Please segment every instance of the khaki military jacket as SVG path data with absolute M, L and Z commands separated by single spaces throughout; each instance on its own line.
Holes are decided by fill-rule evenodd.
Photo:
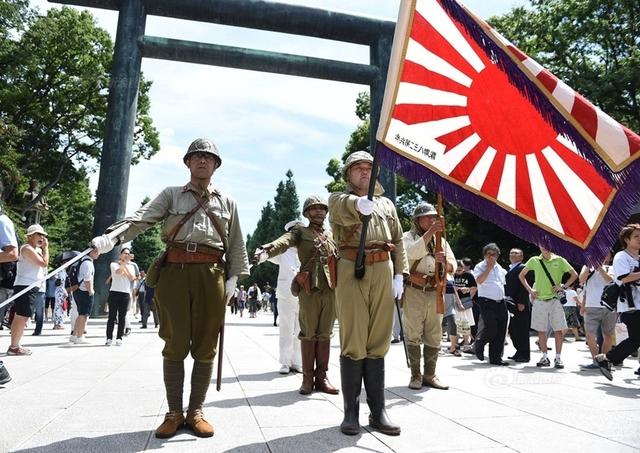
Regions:
M 272 242 L 263 246 L 270 257 L 278 255 L 285 252 L 289 247 L 296 247 L 301 265 L 300 272 L 310 272 L 310 287 L 315 288 L 324 289 L 329 288 L 329 283 L 330 276 L 327 262 L 328 256 L 337 254 L 337 246 L 333 239 L 331 231 L 325 229 L 319 230 L 315 230 L 311 227 L 307 227 L 300 225 L 295 225 L 291 230 Z
M 225 256 L 227 263 L 228 277 L 249 275 L 248 261 L 235 201 L 229 197 L 222 194 L 211 186 L 202 192 L 190 182 L 184 186 L 167 187 L 159 195 L 136 211 L 133 215 L 114 224 L 106 231 L 110 231 L 126 223 L 130 225 L 129 229 L 119 237 L 121 243 L 129 241 L 138 235 L 159 222 L 163 222 L 161 235 L 161 239 L 166 243 L 170 240 L 170 234 L 173 228 L 198 204 L 190 191 L 209 199 L 208 208 L 226 235 L 227 248 Z M 178 242 L 202 244 L 223 251 L 223 242 L 215 227 L 205 212 L 199 208 L 178 232 L 174 240 Z
M 382 245 L 386 243 L 391 243 L 395 245 L 395 251 L 391 253 L 395 275 L 408 275 L 409 269 L 402 237 L 403 233 L 401 224 L 397 214 L 395 206 L 389 199 L 382 196 L 383 192 L 382 187 L 377 183 L 374 197 L 375 207 L 368 225 L 366 240 L 367 246 Z M 332 193 L 328 200 L 330 224 L 335 240 L 340 247 L 358 247 L 362 228 L 362 215 L 356 210 L 356 202 L 358 198 L 348 186 L 347 191 L 343 192 Z
M 435 234 L 429 244 L 426 244 L 421 235 L 413 228 L 409 231 L 404 233 L 403 238 L 408 260 L 410 271 L 416 262 L 418 263 L 414 271 L 427 276 L 431 276 L 435 274 Z M 457 262 L 453 252 L 446 240 L 442 237 L 441 242 L 443 251 L 445 251 L 447 264 L 452 266 L 453 270 L 451 273 L 457 268 Z

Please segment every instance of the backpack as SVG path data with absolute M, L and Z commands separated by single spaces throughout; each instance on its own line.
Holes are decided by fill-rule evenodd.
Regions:
M 91 259 L 90 257 L 86 256 L 76 262 L 68 268 L 66 281 L 65 282 L 65 288 L 70 295 L 72 293 L 78 289 L 81 283 L 78 281 L 78 277 L 81 264 L 86 261 Z
M 618 300 L 621 294 L 621 287 L 614 281 L 605 285 L 601 297 L 600 304 L 604 307 L 610 311 L 616 311 Z

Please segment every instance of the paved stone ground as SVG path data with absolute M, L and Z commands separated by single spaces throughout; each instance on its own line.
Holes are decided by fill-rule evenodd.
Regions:
M 137 323 L 122 347 L 103 347 L 105 319 L 90 320 L 88 345 L 67 345 L 67 331 L 53 331 L 48 323 L 41 337 L 33 337 L 27 329 L 23 344 L 33 349 L 31 357 L 1 357 L 14 379 L 0 390 L 0 452 L 133 452 L 147 450 L 198 452 L 322 452 L 346 451 L 383 452 L 582 452 L 640 452 L 640 381 L 633 372 L 639 363 L 629 358 L 610 383 L 597 371 L 581 372 L 577 365 L 587 362 L 588 353 L 584 342 L 565 341 L 563 355 L 565 370 L 535 368 L 539 353 L 534 353 L 530 364 L 495 368 L 470 357 L 443 356 L 439 361 L 439 375 L 453 387 L 448 392 L 429 389 L 414 391 L 407 388 L 409 374 L 405 364 L 401 345 L 393 345 L 386 360 L 387 400 L 389 416 L 403 427 L 401 437 L 388 437 L 367 429 L 368 410 L 363 393 L 360 419 L 365 428 L 361 435 L 350 437 L 340 434 L 338 426 L 342 419 L 342 397 L 315 393 L 308 397 L 297 394 L 301 375 L 279 375 L 277 357 L 278 333 L 269 314 L 262 314 L 256 319 L 228 315 L 222 392 L 216 392 L 213 383 L 206 401 L 205 413 L 217 430 L 213 439 L 198 439 L 185 430 L 170 440 L 157 440 L 152 434 L 166 410 L 160 359 L 162 344 L 155 329 L 140 330 Z M 334 337 L 329 375 L 333 383 L 339 387 L 338 342 Z M 8 344 L 8 330 L 0 331 L 0 346 L 4 352 Z M 508 345 L 505 356 L 514 351 Z M 191 363 L 186 364 L 189 377 Z

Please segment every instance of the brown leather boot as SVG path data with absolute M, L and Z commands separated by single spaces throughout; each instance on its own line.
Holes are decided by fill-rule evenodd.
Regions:
M 410 389 L 417 390 L 421 390 L 423 383 L 423 377 L 420 371 L 421 350 L 419 345 L 407 345 L 407 349 L 409 361 L 410 362 L 411 374 L 410 382 L 408 386 Z
M 201 409 L 188 410 L 185 422 L 192 430 L 197 437 L 212 437 L 214 433 L 214 429 L 212 425 L 205 420 Z
M 439 350 L 439 348 L 430 348 L 425 345 L 423 348 L 424 354 L 424 372 L 422 380 L 422 385 L 442 390 L 448 390 L 449 386 L 441 382 L 435 373 Z
M 332 386 L 332 385 L 328 379 L 326 374 L 328 367 L 330 352 L 330 340 L 320 340 L 316 342 L 316 354 L 315 358 L 316 364 L 314 386 L 316 390 L 329 394 L 338 394 L 339 390 Z
M 155 434 L 155 438 L 169 438 L 174 436 L 179 428 L 183 426 L 185 419 L 182 411 L 173 411 L 166 413 L 165 418 L 162 424 L 156 429 Z
M 314 384 L 314 366 L 316 351 L 316 340 L 301 340 L 301 350 L 303 373 L 303 381 L 298 393 L 305 395 L 312 393 Z

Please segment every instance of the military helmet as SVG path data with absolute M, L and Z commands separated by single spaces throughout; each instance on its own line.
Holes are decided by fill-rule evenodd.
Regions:
M 345 162 L 344 166 L 342 170 L 343 178 L 348 181 L 348 172 L 351 167 L 357 163 L 362 162 L 368 162 L 373 164 L 373 156 L 369 152 L 360 150 L 362 151 L 357 151 L 348 156 Z
M 307 210 L 313 206 L 319 205 L 322 206 L 328 211 L 328 205 L 325 199 L 322 197 L 318 195 L 311 195 L 304 201 L 303 208 L 303 215 L 305 214 Z
M 432 204 L 425 202 L 421 202 L 415 207 L 412 218 L 414 220 L 418 218 L 423 216 L 434 215 L 438 215 L 438 214 L 435 208 Z
M 187 151 L 183 158 L 183 161 L 186 165 L 188 157 L 192 154 L 201 152 L 213 155 L 217 161 L 217 166 L 220 167 L 221 165 L 221 159 L 217 148 L 214 143 L 210 140 L 206 138 L 198 138 L 192 142 L 189 146 Z

